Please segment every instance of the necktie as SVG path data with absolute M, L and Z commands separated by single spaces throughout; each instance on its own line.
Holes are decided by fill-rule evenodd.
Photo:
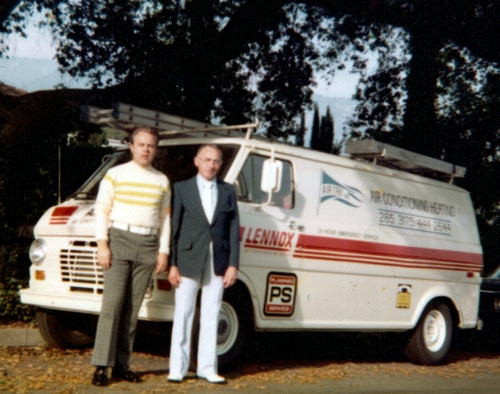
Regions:
M 202 202 L 205 213 L 209 222 L 213 219 L 212 218 L 214 211 L 213 184 L 214 183 L 206 183 L 203 188 L 203 195 Z

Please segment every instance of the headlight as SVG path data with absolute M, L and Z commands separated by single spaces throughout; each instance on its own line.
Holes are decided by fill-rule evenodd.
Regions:
M 30 247 L 29 254 L 31 261 L 35 264 L 40 264 L 43 260 L 45 258 L 47 249 L 45 241 L 42 239 L 37 239 L 32 242 L 32 243 Z

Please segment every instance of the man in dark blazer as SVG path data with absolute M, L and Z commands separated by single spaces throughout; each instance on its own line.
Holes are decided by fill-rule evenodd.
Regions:
M 223 383 L 227 381 L 217 372 L 217 327 L 224 288 L 228 288 L 236 282 L 239 259 L 239 218 L 236 198 L 233 186 L 217 179 L 216 176 L 222 164 L 222 153 L 216 145 L 202 145 L 193 161 L 199 172 L 194 178 L 174 184 L 173 192 L 171 259 L 168 279 L 175 288 L 175 308 L 170 358 L 169 382 L 181 383 L 188 371 L 191 333 L 198 291 L 202 289 L 199 342 L 197 364 L 197 376 L 213 383 Z

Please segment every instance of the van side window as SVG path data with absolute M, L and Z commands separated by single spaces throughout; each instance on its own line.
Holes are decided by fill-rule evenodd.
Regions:
M 254 154 L 250 154 L 245 163 L 236 181 L 235 186 L 238 200 L 242 202 L 261 204 L 267 202 L 268 195 L 260 189 L 263 163 L 268 157 Z M 289 161 L 283 161 L 283 170 L 280 188 L 278 192 L 272 194 L 271 205 L 291 209 L 294 205 L 294 193 L 293 186 L 292 167 Z

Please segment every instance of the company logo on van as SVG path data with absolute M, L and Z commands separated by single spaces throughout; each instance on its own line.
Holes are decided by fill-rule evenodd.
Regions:
M 286 252 L 290 251 L 292 249 L 294 240 L 295 233 L 261 228 L 248 227 L 248 230 L 244 227 L 240 227 L 240 240 L 244 239 L 244 246 L 248 248 L 253 248 L 263 250 Z
M 54 209 L 51 215 L 49 223 L 51 225 L 66 225 L 72 215 L 78 208 L 78 206 L 59 206 Z
M 337 201 L 352 207 L 359 207 L 363 201 L 363 196 L 362 192 L 358 189 L 341 183 L 337 181 L 331 177 L 322 170 L 322 178 L 320 194 L 320 201 L 321 203 L 329 199 L 333 199 Z

